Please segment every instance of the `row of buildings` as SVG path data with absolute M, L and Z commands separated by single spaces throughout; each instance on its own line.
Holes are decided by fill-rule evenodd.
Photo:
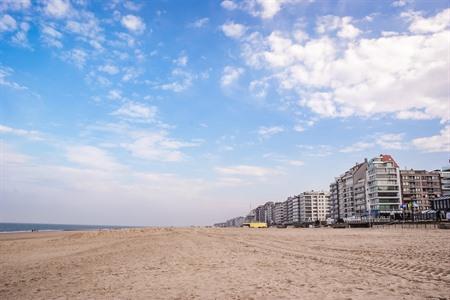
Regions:
M 450 166 L 433 171 L 406 169 L 402 171 L 392 156 L 382 154 L 369 160 L 357 163 L 335 179 L 330 185 L 330 191 L 308 191 L 288 198 L 282 202 L 268 202 L 255 208 L 245 217 L 239 217 L 214 225 L 220 227 L 237 227 L 246 222 L 265 222 L 269 225 L 298 225 L 327 220 L 334 221 L 360 219 L 371 217 L 395 216 L 407 212 L 425 212 L 431 209 L 432 200 L 445 196 L 444 202 L 450 195 Z

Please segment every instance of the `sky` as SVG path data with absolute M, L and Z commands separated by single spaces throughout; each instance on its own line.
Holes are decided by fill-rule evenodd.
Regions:
M 248 213 L 249 209 L 269 201 L 284 201 L 288 196 L 311 190 L 328 190 L 332 181 L 356 163 L 383 153 L 392 155 L 402 168 L 436 170 L 447 164 L 450 156 L 450 10 L 448 1 L 386 0 L 382 1 L 269 0 L 179 1 L 1 0 L 0 5 L 0 222 L 24 222 L 166 226 L 208 225 Z

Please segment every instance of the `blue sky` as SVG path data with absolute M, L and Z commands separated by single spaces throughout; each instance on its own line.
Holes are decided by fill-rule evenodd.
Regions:
M 148 225 L 205 225 L 246 213 L 250 207 L 269 201 L 282 201 L 288 196 L 312 189 L 328 189 L 329 183 L 353 164 L 382 153 L 392 154 L 402 168 L 437 169 L 448 162 L 450 150 L 450 30 L 450 11 L 447 1 L 311 1 L 306 0 L 170 1 L 5 0 L 0 2 L 0 221 Z

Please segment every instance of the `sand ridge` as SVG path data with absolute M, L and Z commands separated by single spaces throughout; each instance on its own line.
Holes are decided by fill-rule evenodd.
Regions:
M 358 229 L 308 229 L 184 228 L 150 228 L 87 232 L 33 233 L 0 235 L 0 299 L 55 299 L 60 298 L 93 299 L 334 299 L 446 299 L 450 293 L 450 233 L 444 230 Z

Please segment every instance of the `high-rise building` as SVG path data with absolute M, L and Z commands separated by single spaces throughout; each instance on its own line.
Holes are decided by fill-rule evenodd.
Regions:
M 330 204 L 331 208 L 330 215 L 334 220 L 350 218 L 359 218 L 367 215 L 367 206 L 365 186 L 366 182 L 367 160 L 362 163 L 358 163 L 340 176 L 335 178 L 335 182 L 330 185 Z
M 293 223 L 293 197 L 288 197 L 286 201 L 286 219 L 285 223 L 289 225 L 292 225 Z
M 330 184 L 330 217 L 336 221 L 340 219 L 340 215 L 339 198 L 339 182 L 340 178 L 336 178 L 334 182 Z
M 450 165 L 442 167 L 442 168 L 439 173 L 440 173 L 441 187 L 442 192 L 442 196 L 450 196 Z
M 298 197 L 300 206 L 300 223 L 309 222 L 321 221 L 325 221 L 327 217 L 330 213 L 330 205 L 329 201 L 330 197 L 329 192 L 317 191 L 302 192 Z
M 286 223 L 286 201 L 284 202 L 276 202 L 273 209 L 274 211 L 274 224 L 278 225 L 282 225 Z
M 441 196 L 442 192 L 441 187 L 440 175 L 439 172 L 433 171 L 429 172 L 424 170 L 412 170 L 400 170 L 402 194 L 402 199 L 403 203 L 413 202 L 418 211 L 427 210 L 431 208 L 431 200 Z
M 367 177 L 367 183 L 366 188 L 370 215 L 375 216 L 387 216 L 396 213 L 401 213 L 400 207 L 402 200 L 400 186 L 400 176 L 398 164 L 395 161 L 390 155 L 384 155 L 382 154 L 372 159 L 368 162 Z

